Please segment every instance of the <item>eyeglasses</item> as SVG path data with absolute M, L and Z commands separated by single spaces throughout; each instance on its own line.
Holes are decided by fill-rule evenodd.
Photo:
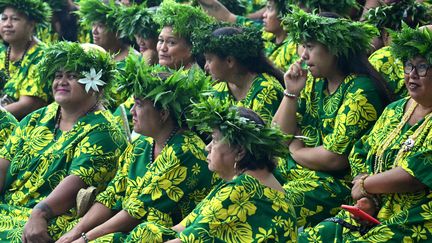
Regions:
M 406 62 L 404 66 L 404 72 L 405 74 L 409 74 L 414 70 L 412 69 L 416 69 L 417 73 L 420 77 L 422 77 L 426 76 L 428 70 L 431 66 L 431 65 L 424 63 L 419 64 L 415 65 L 411 64 L 413 63 Z

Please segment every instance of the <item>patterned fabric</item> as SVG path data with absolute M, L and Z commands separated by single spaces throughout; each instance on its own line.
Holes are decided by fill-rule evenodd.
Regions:
M 235 105 L 245 107 L 251 109 L 261 116 L 262 119 L 267 122 L 271 122 L 273 116 L 276 112 L 282 99 L 283 95 L 283 89 L 280 83 L 274 77 L 264 73 L 258 75 L 253 81 L 251 86 L 246 96 L 243 100 L 237 101 L 230 91 L 227 82 L 222 82 L 217 84 L 213 86 L 214 92 L 214 97 L 229 102 L 233 103 Z
M 395 58 L 391 52 L 390 46 L 386 46 L 374 52 L 369 58 L 370 63 L 374 66 L 377 71 L 386 79 L 389 86 L 391 92 L 392 92 L 396 99 L 399 99 L 408 96 L 408 91 L 405 86 L 404 79 L 403 64 L 401 60 Z
M 43 50 L 44 44 L 38 43 L 29 49 L 22 61 L 20 66 L 17 66 L 19 62 L 10 63 L 9 68 L 10 74 L 11 76 L 5 84 L 1 93 L 2 95 L 6 94 L 9 97 L 16 101 L 22 96 L 32 96 L 40 98 L 45 101 L 48 102 L 52 100 L 51 88 L 48 82 L 39 79 L 38 71 L 36 66 L 43 57 Z M 0 71 L 6 73 L 5 64 L 7 52 L 7 49 L 3 44 L 0 48 Z
M 180 223 L 187 228 L 177 236 L 172 230 L 153 223 L 149 223 L 143 224 L 134 229 L 128 238 L 128 242 L 162 242 L 173 238 L 178 237 L 184 242 L 266 242 L 270 241 L 281 242 L 296 242 L 297 236 L 296 220 L 293 207 L 284 193 L 278 191 L 264 186 L 255 178 L 243 173 L 229 182 L 222 182 Z
M 241 0 L 246 8 L 246 12 L 247 14 L 256 12 L 264 7 L 265 7 L 267 0 Z
M 0 148 L 3 147 L 12 132 L 18 124 L 18 122 L 15 118 L 14 116 L 4 109 L 0 108 Z
M 300 58 L 297 53 L 297 45 L 285 39 L 281 44 L 275 44 L 275 40 L 270 40 L 265 42 L 266 52 L 268 57 L 275 65 L 277 67 L 284 72 L 288 70 L 291 65 L 292 64 Z
M 381 208 L 378 213 L 377 218 L 382 224 L 374 227 L 362 237 L 358 232 L 353 232 L 329 222 L 321 223 L 314 228 L 307 231 L 301 237 L 303 241 L 340 242 L 430 242 L 432 238 L 432 194 L 429 190 L 432 186 L 431 164 L 432 158 L 432 123 L 430 119 L 415 141 L 414 147 L 403 155 L 399 161 L 395 161 L 397 153 L 403 144 L 425 120 L 423 119 L 413 126 L 406 123 L 399 135 L 384 153 L 384 170 L 392 169 L 394 163 L 401 163 L 401 168 L 427 186 L 426 190 L 410 193 L 392 193 L 380 195 Z M 375 155 L 377 148 L 396 126 L 401 121 L 408 98 L 405 98 L 390 104 L 379 118 L 369 135 L 362 138 L 352 150 L 349 158 L 353 176 L 363 172 L 371 173 L 374 171 Z M 358 225 L 345 211 L 341 211 L 337 216 L 354 225 Z
M 113 117 L 109 111 L 100 111 L 81 117 L 70 131 L 53 133 L 56 121 L 56 113 L 59 105 L 54 103 L 46 107 L 32 113 L 23 119 L 13 132 L 4 146 L 0 151 L 0 157 L 10 161 L 10 165 L 5 180 L 4 190 L 0 196 L 0 241 L 20 242 L 23 227 L 26 222 L 33 207 L 39 202 L 45 199 L 63 179 L 69 175 L 75 175 L 79 177 L 88 185 L 95 186 L 100 191 L 105 189 L 108 183 L 115 175 L 117 168 L 117 162 L 121 152 L 125 147 L 125 140 L 119 129 L 115 125 Z M 64 227 L 68 221 L 76 219 L 76 211 L 74 207 L 66 214 L 51 221 L 48 227 L 49 233 L 53 236 Z M 53 140 L 56 134 L 57 141 Z
M 348 154 L 356 140 L 372 127 L 382 110 L 383 106 L 372 80 L 366 77 L 359 77 L 352 75 L 347 77 L 333 94 L 327 95 L 327 81 L 322 79 L 315 79 L 310 76 L 305 87 L 302 91 L 299 100 L 297 119 L 299 127 L 303 135 L 309 137 L 305 142 L 306 147 L 313 147 L 322 146 L 327 150 L 339 154 Z M 328 173 L 310 170 L 296 163 L 290 155 L 286 160 L 281 160 L 277 172 L 284 182 L 284 186 L 296 210 L 298 226 L 310 226 L 318 223 L 324 219 L 336 214 L 339 210 L 339 206 L 350 197 L 350 178 L 345 178 L 348 172 L 342 171 Z

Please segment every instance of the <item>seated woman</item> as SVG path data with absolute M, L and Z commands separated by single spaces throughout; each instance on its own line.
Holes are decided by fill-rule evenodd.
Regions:
M 355 141 L 371 128 L 389 100 L 386 83 L 369 63 L 365 52 L 370 46 L 370 41 L 376 30 L 371 26 L 343 19 L 333 18 L 334 14 L 326 13 L 321 16 L 306 13 L 298 9 L 285 18 L 286 28 L 290 29 L 294 41 L 303 44 L 304 50 L 301 56 L 303 63 L 296 62 L 285 75 L 286 88 L 283 99 L 274 119 L 284 132 L 291 134 L 300 134 L 309 138 L 303 142 L 295 138 L 289 145 L 291 154 L 280 164 L 279 172 L 285 182 L 284 187 L 295 205 L 299 226 L 313 225 L 336 213 L 349 196 L 349 182 L 345 178 L 349 166 L 347 157 Z M 308 70 L 303 69 L 303 64 L 308 65 Z
M 93 186 L 102 192 L 115 174 L 120 153 L 125 148 L 126 142 L 109 111 L 105 110 L 101 103 L 104 96 L 103 90 L 109 87 L 115 74 L 115 65 L 110 56 L 95 45 L 82 45 L 75 43 L 61 42 L 48 48 L 39 67 L 42 80 L 53 80 L 52 89 L 55 102 L 26 116 L 15 129 L 0 152 L 0 241 L 17 242 L 48 242 L 58 237 L 56 235 L 68 222 L 78 218 L 75 203 L 77 192 L 84 187 Z
M 18 122 L 12 114 L 11 114 L 2 107 L 0 105 L 0 148 L 3 147 L 12 132 L 18 124 Z
M 127 58 L 126 70 L 130 70 L 123 79 L 132 85 L 135 101 L 132 111 L 135 131 L 147 137 L 141 137 L 123 153 L 122 160 L 123 166 L 106 190 L 97 197 L 97 202 L 69 233 L 63 236 L 58 242 L 70 242 L 74 240 L 81 243 L 85 239 L 100 242 L 122 241 L 123 236 L 141 222 L 156 222 L 167 227 L 177 224 L 205 197 L 212 187 L 212 173 L 208 170 L 205 158 L 204 143 L 196 134 L 190 130 L 185 120 L 185 115 L 193 102 L 198 102 L 200 94 L 207 86 L 208 79 L 203 72 L 194 67 L 189 74 L 184 74 L 181 70 L 173 73 L 161 72 L 167 68 L 147 66 L 143 60 L 139 61 L 135 58 Z
M 50 96 L 50 91 L 46 81 L 39 78 L 38 71 L 36 67 L 43 55 L 43 45 L 34 35 L 36 24 L 44 25 L 49 24 L 51 14 L 51 10 L 47 4 L 40 0 L 6 0 L 0 2 L 1 21 L 0 22 L 0 34 L 3 41 L 9 45 L 0 44 L 0 71 L 5 80 L 1 80 L 0 89 L 1 99 L 0 101 L 4 108 L 10 112 L 19 120 L 31 112 L 44 106 L 53 99 Z
M 171 229 L 158 225 L 156 221 L 142 224 L 135 228 L 128 237 L 127 242 L 160 242 L 175 238 L 172 242 L 193 242 L 197 241 L 210 242 L 264 242 L 268 241 L 285 242 L 296 242 L 297 236 L 296 217 L 291 203 L 288 199 L 281 185 L 272 174 L 276 166 L 275 157 L 286 156 L 287 148 L 284 144 L 290 137 L 275 128 L 268 128 L 260 117 L 250 109 L 239 107 L 230 107 L 229 103 L 222 104 L 218 99 L 210 99 L 194 106 L 192 121 L 198 129 L 207 132 L 212 132 L 212 141 L 206 147 L 209 153 L 207 157 L 208 168 L 218 174 L 224 181 L 214 188 L 207 196 L 182 222 Z
M 375 241 L 386 242 L 401 242 L 405 241 L 424 242 L 430 242 L 432 238 L 431 226 L 432 178 L 430 173 L 432 154 L 432 132 L 432 73 L 430 69 L 432 62 L 432 41 L 430 37 L 432 33 L 431 29 L 412 29 L 405 26 L 400 33 L 393 36 L 392 48 L 395 55 L 404 61 L 405 83 L 410 96 L 397 101 L 391 104 L 386 108 L 369 134 L 363 137 L 355 146 L 351 152 L 349 160 L 352 170 L 352 176 L 356 176 L 351 193 L 355 206 L 376 217 L 382 224 L 373 226 L 355 220 L 346 212 L 341 212 L 336 216 L 339 222 L 345 221 L 346 225 L 351 225 L 351 229 L 345 228 L 338 224 L 330 222 L 320 223 L 315 229 L 305 232 L 300 239 L 304 242 L 319 238 L 324 242 L 371 242 Z
M 267 122 L 271 121 L 274 114 L 279 106 L 283 96 L 283 89 L 281 83 L 283 83 L 283 73 L 274 67 L 271 63 L 265 56 L 263 52 L 263 42 L 261 38 L 261 33 L 254 28 L 221 27 L 221 28 L 209 27 L 207 31 L 202 30 L 198 33 L 194 33 L 194 53 L 204 53 L 206 61 L 205 68 L 218 83 L 213 86 L 215 97 L 237 105 L 249 108 L 255 111 Z

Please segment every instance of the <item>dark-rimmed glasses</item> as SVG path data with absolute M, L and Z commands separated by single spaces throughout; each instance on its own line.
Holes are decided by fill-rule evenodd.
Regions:
M 416 65 L 411 64 L 413 63 L 407 62 L 404 66 L 404 72 L 405 74 L 409 74 L 415 69 L 417 73 L 420 77 L 422 77 L 426 76 L 427 73 L 429 68 L 432 66 L 430 65 L 425 63 L 421 63 Z

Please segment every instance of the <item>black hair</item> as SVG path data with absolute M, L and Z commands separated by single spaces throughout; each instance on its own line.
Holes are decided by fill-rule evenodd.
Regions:
M 60 9 L 58 10 L 53 12 L 53 25 L 57 20 L 60 26 L 59 30 L 55 30 L 59 35 L 59 40 L 69 41 L 76 42 L 78 41 L 78 17 L 76 13 L 75 13 L 78 9 L 77 7 L 68 3 Z M 53 28 L 55 29 L 54 25 Z

